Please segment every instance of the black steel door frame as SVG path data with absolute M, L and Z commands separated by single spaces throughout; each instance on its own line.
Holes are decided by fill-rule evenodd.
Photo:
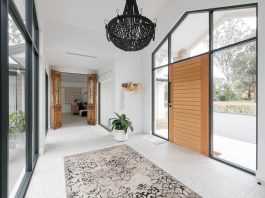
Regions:
M 0 0 L 0 54 L 0 98 L 0 110 L 1 114 L 0 125 L 0 197 L 4 198 L 9 196 L 8 188 L 9 178 L 8 174 L 9 170 L 9 58 L 9 47 L 8 42 L 9 38 L 8 25 L 8 15 L 10 15 L 19 29 L 25 39 L 26 45 L 26 65 L 27 63 L 25 88 L 26 100 L 25 108 L 26 116 L 26 154 L 25 152 L 26 160 L 26 172 L 18 189 L 17 190 L 15 197 L 24 197 L 26 191 L 38 158 L 38 115 L 39 111 L 38 110 L 39 76 L 38 74 L 39 70 L 39 60 L 38 43 L 39 35 L 37 18 L 35 8 L 34 0 L 27 0 L 25 5 L 26 19 L 26 25 L 24 22 L 13 0 Z M 32 24 L 34 24 L 35 32 L 35 37 L 33 41 L 32 28 Z M 35 66 L 32 62 L 33 54 L 36 54 Z M 32 83 L 35 83 L 36 89 L 32 90 Z M 35 104 L 35 109 L 30 105 L 33 101 Z M 36 117 L 32 117 L 33 110 L 36 114 Z M 35 78 L 32 77 L 32 72 L 35 71 Z M 33 123 L 35 125 L 35 129 L 33 132 L 32 130 Z M 34 140 L 32 135 L 34 132 Z M 33 146 L 33 140 L 34 142 L 34 149 Z M 34 66 L 35 70 L 32 70 Z
M 155 132 L 155 70 L 165 67 L 169 67 L 169 65 L 196 57 L 195 56 L 182 60 L 171 63 L 171 36 L 173 32 L 177 29 L 182 22 L 189 14 L 200 13 L 209 13 L 209 51 L 207 52 L 209 55 L 209 77 L 210 81 L 209 86 L 209 132 L 210 130 L 209 139 L 210 144 L 209 147 L 209 157 L 213 159 L 221 162 L 233 167 L 254 175 L 256 173 L 246 168 L 218 158 L 216 158 L 213 154 L 213 106 L 212 108 L 213 101 L 212 94 L 213 96 L 213 91 L 212 84 L 213 78 L 212 74 L 213 70 L 212 68 L 213 64 L 212 57 L 213 53 L 222 50 L 246 43 L 256 41 L 256 76 L 257 80 L 256 85 L 256 136 L 256 169 L 258 169 L 258 3 L 249 3 L 251 4 L 246 4 L 231 6 L 198 10 L 185 12 L 183 16 L 180 19 L 161 42 L 156 49 L 152 52 L 152 70 L 151 74 L 152 84 L 152 93 L 151 97 L 152 103 L 152 110 L 151 121 L 152 135 L 165 139 L 165 138 L 158 136 Z M 257 21 L 256 36 L 249 39 L 244 40 L 240 42 L 216 49 L 213 49 L 213 14 L 215 11 L 243 9 L 245 8 L 256 8 L 256 17 Z M 155 54 L 166 41 L 168 41 L 168 64 L 157 67 L 155 67 Z M 196 56 L 200 56 L 204 54 L 200 54 Z

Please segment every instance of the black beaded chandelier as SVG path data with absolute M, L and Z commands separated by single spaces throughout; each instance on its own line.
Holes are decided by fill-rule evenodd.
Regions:
M 119 15 L 118 10 L 117 11 L 118 16 L 112 19 L 108 24 L 105 19 L 106 26 L 105 24 L 107 40 L 112 42 L 115 46 L 125 51 L 136 51 L 141 50 L 147 46 L 148 46 L 152 39 L 155 40 L 155 34 L 156 22 L 154 23 L 146 17 L 142 16 L 139 10 L 137 5 L 136 0 L 126 0 L 126 3 L 123 15 Z

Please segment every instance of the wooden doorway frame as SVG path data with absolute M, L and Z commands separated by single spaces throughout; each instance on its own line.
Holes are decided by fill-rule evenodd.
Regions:
M 62 89 L 61 74 L 60 72 L 53 70 L 51 70 L 51 111 L 52 109 L 51 116 L 51 122 L 53 130 L 60 128 L 62 125 Z M 56 87 L 57 84 L 58 87 Z M 57 83 L 58 81 L 58 85 Z M 58 88 L 58 91 L 57 89 Z
M 88 75 L 87 76 L 87 123 L 90 125 L 96 125 L 97 123 L 97 103 L 98 93 L 97 89 L 98 79 L 97 74 L 90 74 Z
M 60 128 L 62 125 L 62 79 L 61 74 L 65 72 L 61 72 L 51 69 L 51 84 L 50 82 L 51 90 L 51 120 L 51 128 L 54 130 Z M 98 84 L 97 79 L 97 74 L 79 74 L 82 75 L 86 75 L 87 80 L 86 82 L 87 102 L 87 124 L 92 125 L 96 125 L 97 123 L 97 100 L 98 96 L 97 85 Z M 56 79 L 60 80 L 59 81 L 59 102 L 60 103 L 56 104 Z M 90 85 L 91 83 L 92 81 L 92 85 Z

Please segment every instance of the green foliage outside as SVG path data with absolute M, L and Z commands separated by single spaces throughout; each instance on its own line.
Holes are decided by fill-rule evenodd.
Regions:
M 223 78 L 219 77 L 214 77 L 214 84 L 213 88 L 214 94 L 214 101 L 251 101 L 255 103 L 256 99 L 256 42 L 249 42 L 249 43 L 230 48 L 214 53 L 213 57 L 214 65 L 221 71 L 224 76 Z M 228 40 L 233 41 L 232 43 L 244 40 L 249 38 L 249 34 L 255 36 L 255 30 L 250 28 L 242 19 L 231 19 L 226 22 L 219 28 L 215 31 L 215 35 L 214 40 L 217 43 L 215 47 L 225 46 L 231 43 L 227 43 Z M 226 107 L 229 108 L 229 105 Z
M 250 101 L 215 101 L 213 107 L 214 112 L 231 113 L 235 114 L 239 114 L 255 116 L 256 114 L 256 104 Z
M 19 110 L 10 114 L 9 115 L 9 132 L 12 134 L 19 133 L 23 131 L 24 131 L 25 127 L 25 113 L 21 110 Z
M 118 115 L 120 114 L 116 113 L 115 113 L 117 117 L 118 118 L 112 118 L 108 120 L 111 122 L 111 131 L 115 130 L 113 129 L 119 130 L 123 130 L 125 133 L 125 135 L 128 131 L 129 128 L 133 133 L 133 129 L 132 122 L 128 119 L 130 118 L 127 118 L 125 114 Z

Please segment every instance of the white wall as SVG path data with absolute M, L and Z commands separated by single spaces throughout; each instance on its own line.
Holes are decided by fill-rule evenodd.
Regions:
M 160 12 L 157 17 L 158 19 L 158 23 L 156 35 L 156 41 L 151 43 L 149 47 L 145 49 L 143 53 L 141 58 L 142 68 L 142 81 L 145 88 L 143 93 L 142 102 L 143 111 L 142 112 L 143 117 L 142 126 L 144 132 L 149 133 L 151 130 L 151 55 L 154 50 L 180 18 L 186 11 L 197 10 L 201 9 L 227 6 L 244 4 L 249 3 L 259 3 L 259 17 L 258 32 L 259 36 L 258 45 L 259 52 L 258 65 L 258 80 L 259 78 L 258 85 L 259 83 L 258 90 L 259 92 L 258 97 L 259 105 L 258 116 L 258 139 L 259 137 L 258 146 L 258 156 L 259 158 L 258 163 L 257 178 L 261 180 L 265 181 L 265 121 L 264 123 L 265 115 L 265 82 L 263 82 L 265 78 L 265 56 L 261 56 L 265 51 L 265 37 L 260 35 L 265 35 L 265 12 L 261 12 L 265 10 L 265 0 L 254 1 L 256 0 L 225 0 L 221 1 L 205 0 L 196 1 L 190 0 L 182 1 L 172 0 L 168 0 L 168 2 L 165 6 L 160 9 Z
M 66 82 L 62 82 L 62 113 L 70 113 L 71 111 L 71 104 L 66 104 L 65 101 L 65 89 L 68 88 L 81 88 L 82 90 L 82 95 L 80 96 L 84 96 L 83 95 L 87 90 L 87 84 L 85 83 L 80 83 Z M 83 102 L 87 102 L 85 101 L 87 100 L 83 101 Z
M 136 92 L 130 92 L 125 89 L 121 87 L 122 83 L 132 82 L 135 83 L 142 83 L 141 68 L 141 61 L 140 56 L 136 53 L 124 53 L 124 54 L 115 58 L 115 97 L 116 95 L 115 102 L 115 111 L 121 113 L 125 113 L 131 120 L 133 124 L 134 128 L 134 132 L 138 133 L 142 131 L 142 94 L 143 90 Z
M 121 87 L 122 83 L 132 82 L 135 83 L 142 83 L 141 68 L 141 60 L 139 54 L 135 53 L 129 53 L 124 52 L 115 57 L 115 61 L 108 65 L 102 68 L 99 72 L 99 82 L 103 82 L 105 80 L 111 80 L 111 92 L 112 92 L 110 100 L 112 100 L 113 105 L 113 109 L 109 110 L 114 112 L 121 113 L 125 113 L 131 120 L 133 124 L 134 128 L 134 132 L 138 133 L 142 131 L 142 121 L 141 117 L 142 113 L 142 91 L 136 92 L 130 92 Z
M 50 79 L 50 69 L 49 64 L 48 64 L 44 53 L 43 38 L 42 30 L 40 28 L 39 34 L 40 38 L 39 55 L 39 152 L 40 154 L 44 153 L 45 146 L 46 126 L 45 127 L 46 121 L 46 113 L 45 115 L 46 109 L 46 99 L 45 94 L 46 87 L 45 74 L 47 73 Z M 50 108 L 48 108 L 48 126 L 50 129 Z M 50 87 L 48 84 L 48 94 L 49 92 L 48 100 L 49 98 L 48 104 L 50 104 Z
M 100 99 L 99 103 L 100 107 L 99 111 L 100 115 L 100 124 L 102 124 L 107 127 L 109 127 L 109 119 L 113 117 L 114 111 L 114 102 L 113 98 L 114 92 L 112 92 L 113 88 L 111 79 L 106 79 L 108 80 L 101 81 L 100 84 Z
M 97 113 L 100 113 L 101 124 L 107 126 L 107 120 L 111 117 L 113 117 L 113 114 L 115 110 L 115 61 L 113 60 L 112 62 L 106 65 L 99 70 L 98 74 L 98 78 L 99 84 L 100 82 L 102 86 L 101 89 L 101 101 L 100 101 L 99 100 L 97 104 L 99 105 L 99 101 L 100 102 L 101 104 L 100 110 L 98 107 L 97 109 L 101 111 Z M 105 82 L 108 82 L 109 86 L 109 88 L 108 93 L 103 93 L 104 91 L 104 86 L 103 88 Z M 109 98 L 104 98 L 104 97 L 108 97 Z M 107 100 L 108 102 L 105 101 Z

